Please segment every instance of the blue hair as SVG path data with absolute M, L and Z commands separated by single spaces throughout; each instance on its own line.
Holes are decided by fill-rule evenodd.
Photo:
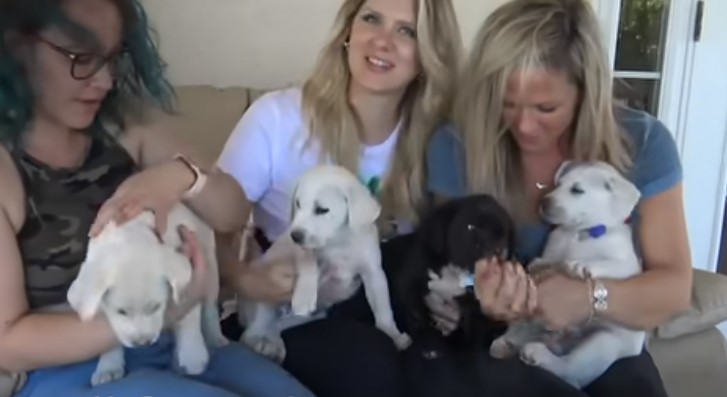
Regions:
M 52 26 L 58 27 L 74 40 L 92 47 L 96 39 L 92 33 L 67 18 L 61 7 L 62 0 L 3 0 L 0 4 L 0 141 L 16 142 L 27 128 L 32 119 L 35 99 L 30 86 L 29 77 L 21 64 L 13 55 L 14 50 L 20 42 Z M 125 121 L 132 117 L 142 117 L 145 106 L 155 106 L 167 112 L 173 112 L 174 90 L 165 75 L 166 65 L 161 58 L 153 38 L 146 13 L 138 0 L 108 0 L 118 7 L 123 23 L 122 40 L 129 62 L 127 70 L 118 78 L 102 104 L 90 129 L 91 133 L 103 132 L 108 127 L 116 131 L 122 131 L 126 128 Z

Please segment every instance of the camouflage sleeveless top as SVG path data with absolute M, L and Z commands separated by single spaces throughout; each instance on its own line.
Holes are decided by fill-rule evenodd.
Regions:
M 26 194 L 26 219 L 17 239 L 24 266 L 26 295 L 31 309 L 49 305 L 65 303 L 68 288 L 77 275 L 85 256 L 88 239 L 87 234 L 99 208 L 115 191 L 120 184 L 136 170 L 136 164 L 125 149 L 114 139 L 107 135 L 93 137 L 86 157 L 81 167 L 57 169 L 40 162 L 18 147 L 11 148 L 11 153 L 23 181 Z

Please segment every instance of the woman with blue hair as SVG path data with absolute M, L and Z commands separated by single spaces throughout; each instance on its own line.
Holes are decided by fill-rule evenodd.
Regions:
M 82 323 L 75 314 L 43 314 L 38 308 L 66 303 L 66 294 L 83 261 L 89 237 L 110 220 L 124 221 L 145 209 L 154 210 L 161 225 L 169 208 L 182 200 L 219 232 L 239 231 L 245 220 L 237 206 L 245 198 L 237 182 L 205 163 L 168 132 L 146 118 L 152 109 L 170 110 L 173 93 L 163 74 L 163 64 L 149 33 L 145 13 L 137 0 L 3 0 L 0 4 L 0 224 L 0 369 L 27 374 L 27 381 L 16 394 L 23 397 L 64 396 L 207 396 L 286 396 L 309 397 L 313 395 L 279 367 L 236 343 L 215 351 L 204 374 L 188 378 L 171 370 L 174 345 L 168 334 L 151 346 L 125 351 L 126 376 L 93 388 L 89 384 L 100 354 L 119 344 L 105 317 Z M 193 234 L 182 231 L 193 267 L 193 279 L 178 310 L 181 314 L 201 299 L 207 274 Z

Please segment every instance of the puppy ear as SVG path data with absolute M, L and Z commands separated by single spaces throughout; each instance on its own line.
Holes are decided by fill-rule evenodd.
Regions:
M 557 183 L 563 175 L 564 175 L 575 167 L 577 163 L 575 161 L 571 160 L 565 160 L 567 161 L 563 161 L 557 170 L 554 178 L 554 182 Z
M 296 182 L 296 185 L 294 185 L 292 193 L 290 197 L 291 197 L 290 204 L 289 223 L 290 222 L 294 219 L 297 207 L 297 197 L 298 185 Z
M 187 257 L 181 253 L 171 250 L 164 249 L 162 256 L 162 260 L 160 262 L 162 266 L 162 273 L 165 280 L 169 283 L 171 290 L 173 299 L 176 304 L 180 302 L 182 290 L 190 283 L 192 272 L 192 265 Z
M 638 203 L 641 197 L 641 193 L 636 186 L 624 177 L 619 174 L 608 177 L 606 183 L 606 188 L 611 190 L 614 195 L 614 210 L 617 216 L 623 219 L 625 219 L 629 217 Z
M 348 213 L 349 223 L 354 226 L 361 226 L 374 223 L 380 215 L 381 208 L 378 202 L 365 186 L 356 180 L 350 182 L 346 192 L 346 196 L 348 201 Z
M 78 314 L 82 321 L 87 321 L 93 318 L 97 313 L 104 296 L 112 284 L 116 273 L 117 267 L 97 255 L 93 255 L 93 252 L 89 249 L 90 254 L 82 264 L 78 275 L 69 288 L 67 295 L 67 299 L 70 305 Z

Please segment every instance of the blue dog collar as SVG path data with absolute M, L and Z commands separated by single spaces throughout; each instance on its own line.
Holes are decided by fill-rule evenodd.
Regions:
M 603 236 L 607 233 L 607 227 L 604 225 L 597 225 L 587 229 L 580 230 L 578 233 L 578 239 L 581 241 L 588 239 L 597 239 Z
M 474 279 L 474 274 L 468 273 L 470 274 L 463 274 L 460 278 L 460 286 L 465 289 L 472 288 L 474 287 L 474 283 L 475 277 Z
M 592 238 L 596 239 L 603 236 L 607 231 L 607 229 L 605 225 L 598 225 L 593 227 L 586 230 L 587 234 Z
M 605 235 L 608 230 L 606 226 L 602 224 L 600 224 L 587 229 L 583 230 L 578 234 L 581 240 L 588 238 L 596 239 L 601 237 Z M 624 222 L 624 224 L 629 224 L 631 219 L 632 218 L 627 218 Z

